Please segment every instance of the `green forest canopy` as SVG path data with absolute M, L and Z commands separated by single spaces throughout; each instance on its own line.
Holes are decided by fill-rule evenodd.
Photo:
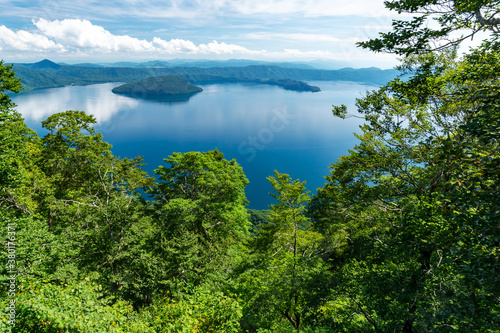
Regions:
M 409 79 L 397 79 L 357 100 L 357 113 L 350 114 L 345 106 L 334 106 L 333 115 L 363 117 L 358 146 L 332 164 L 324 186 L 311 198 L 305 183 L 278 172 L 269 177 L 277 203 L 267 213 L 247 212 L 244 189 L 248 182 L 236 160 L 227 161 L 220 151 L 172 153 L 151 177 L 141 170 L 142 158 L 124 159 L 116 158 L 100 133 L 93 131 L 94 117 L 78 110 L 54 114 L 41 123 L 48 132 L 43 138 L 27 127 L 5 91 L 19 92 L 21 86 L 11 67 L 0 62 L 0 223 L 4 246 L 0 254 L 2 269 L 0 328 L 14 332 L 447 332 L 500 332 L 500 222 L 499 78 L 498 1 L 426 1 L 402 0 L 388 2 L 387 7 L 401 12 L 418 14 L 413 21 L 395 21 L 393 31 L 360 45 L 376 51 L 394 52 L 403 56 L 400 67 Z M 448 35 L 459 29 L 490 32 L 481 45 L 458 58 L 455 47 L 462 39 L 449 41 Z M 431 30 L 422 17 L 436 19 L 438 28 Z M 141 191 L 145 191 L 152 199 L 145 201 Z
M 151 77 L 135 82 L 126 84 L 116 87 L 112 91 L 115 93 L 136 96 L 165 96 L 174 95 L 191 94 L 202 91 L 203 89 L 192 84 L 185 78 L 177 75 L 167 75 L 163 76 Z

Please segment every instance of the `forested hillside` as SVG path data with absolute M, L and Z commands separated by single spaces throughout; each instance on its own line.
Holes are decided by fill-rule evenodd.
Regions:
M 189 79 L 191 83 L 195 84 L 225 82 L 254 82 L 272 84 L 283 86 L 287 84 L 285 80 L 326 81 L 351 81 L 383 85 L 398 75 L 398 71 L 394 70 L 382 70 L 377 68 L 357 69 L 348 68 L 339 70 L 322 70 L 279 67 L 275 66 L 255 65 L 240 67 L 215 67 L 211 68 L 191 67 L 156 67 L 142 68 L 120 67 L 99 67 L 59 65 L 47 60 L 34 64 L 17 64 L 13 66 L 17 75 L 22 81 L 25 90 L 65 86 L 70 85 L 82 85 L 109 82 L 124 82 L 128 83 L 141 80 L 150 77 L 164 75 L 181 75 Z
M 95 118 L 82 111 L 57 112 L 41 123 L 48 133 L 41 137 L 28 127 L 5 92 L 19 92 L 22 84 L 11 67 L 0 61 L 0 232 L 4 245 L 0 254 L 1 270 L 0 329 L 9 332 L 316 332 L 500 332 L 500 54 L 498 1 L 429 1 L 400 0 L 385 3 L 395 11 L 417 15 L 412 21 L 396 21 L 391 32 L 380 34 L 380 38 L 360 43 L 361 48 L 399 54 L 405 80 L 395 79 L 356 101 L 357 113 L 340 104 L 332 110 L 337 118 L 360 117 L 365 121 L 356 135 L 360 143 L 332 164 L 324 186 L 312 197 L 304 183 L 278 171 L 268 177 L 276 203 L 266 212 L 247 211 L 245 193 L 248 181 L 237 160 L 227 160 L 219 150 L 170 154 L 151 176 L 141 170 L 142 158 L 124 159 L 116 157 L 102 135 L 94 130 Z M 480 45 L 459 56 L 456 47 L 464 40 L 453 33 L 460 30 L 471 36 L 482 30 L 490 33 Z M 63 66 L 42 71 L 55 77 L 69 69 Z M 424 21 L 428 14 L 438 18 L 433 29 Z M 123 69 L 131 78 L 138 69 Z M 91 69 L 83 75 L 91 82 L 93 73 Z
M 115 88 L 111 91 L 118 94 L 122 94 L 136 96 L 163 96 L 176 95 L 191 94 L 203 91 L 203 89 L 192 84 L 185 78 L 177 75 L 167 75 L 165 76 L 151 77 L 140 81 L 122 85 Z

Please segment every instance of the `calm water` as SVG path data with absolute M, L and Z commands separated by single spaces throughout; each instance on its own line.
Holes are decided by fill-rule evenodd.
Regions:
M 204 91 L 184 101 L 158 101 L 134 99 L 113 94 L 110 90 L 119 84 L 111 83 L 80 87 L 69 87 L 41 90 L 14 96 L 13 100 L 31 128 L 44 135 L 40 122 L 53 113 L 69 110 L 83 110 L 95 116 L 99 122 L 96 128 L 103 133 L 105 140 L 113 145 L 113 153 L 118 156 L 127 157 L 143 156 L 147 165 L 144 169 L 151 174 L 172 152 L 205 151 L 217 148 L 224 153 L 227 159 L 236 159 L 242 167 L 250 182 L 246 190 L 250 208 L 263 209 L 273 202 L 268 193 L 272 190 L 266 178 L 273 174 L 273 170 L 290 174 L 292 178 L 307 181 L 307 188 L 315 193 L 317 187 L 324 185 L 324 176 L 328 174 L 328 166 L 357 142 L 351 133 L 358 132 L 359 119 L 342 120 L 334 118 L 331 113 L 332 104 L 345 104 L 352 106 L 356 97 L 360 97 L 367 91 L 376 87 L 350 83 L 326 82 L 309 82 L 323 89 L 318 93 L 292 92 L 273 86 L 246 84 L 218 84 L 202 86 Z

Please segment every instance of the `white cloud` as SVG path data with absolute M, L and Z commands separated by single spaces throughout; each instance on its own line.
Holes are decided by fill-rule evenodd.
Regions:
M 115 35 L 100 26 L 92 24 L 89 20 L 70 19 L 49 21 L 41 18 L 32 22 L 37 29 L 36 33 L 32 33 L 22 30 L 15 32 L 4 26 L 0 26 L 0 49 L 4 49 L 22 51 L 26 50 L 33 51 L 64 51 L 68 54 L 100 54 L 113 53 L 144 54 L 161 54 L 180 55 L 184 54 L 191 55 L 232 55 L 236 54 L 249 55 L 264 55 L 266 51 L 256 51 L 234 44 L 214 41 L 204 44 L 197 45 L 191 41 L 182 39 L 172 39 L 168 41 L 155 37 L 150 41 L 134 38 L 127 35 Z
M 211 43 L 205 44 L 201 44 L 198 48 L 198 53 L 203 54 L 254 54 L 252 55 L 261 54 L 265 54 L 265 51 L 258 51 L 250 50 L 244 47 L 233 44 L 219 43 L 216 41 L 212 41 Z
M 198 47 L 192 42 L 187 40 L 179 39 L 173 39 L 169 41 L 166 41 L 156 37 L 153 37 L 153 43 L 161 50 L 166 53 L 172 54 L 179 53 L 195 53 Z
M 27 31 L 21 30 L 15 32 L 2 25 L 0 28 L 0 50 L 7 50 L 30 51 L 64 51 L 64 47 L 62 45 L 58 44 L 53 41 L 42 35 L 36 34 L 31 33 Z
M 186 54 L 213 54 L 217 55 L 226 54 L 264 54 L 266 51 L 254 51 L 235 44 L 220 43 L 215 40 L 207 44 L 201 44 L 197 46 L 191 41 L 179 39 L 173 39 L 169 41 L 166 41 L 156 37 L 152 41 L 157 47 L 159 52 L 169 54 L 185 53 Z
M 255 33 L 249 33 L 244 35 L 244 38 L 250 39 L 261 40 L 287 40 L 291 41 L 312 42 L 316 43 L 319 42 L 336 42 L 334 43 L 342 42 L 346 41 L 326 34 L 317 34 L 295 33 L 285 33 L 263 32 L 257 32 Z
M 297 32 L 288 33 L 278 32 L 259 32 L 244 34 L 239 37 L 249 40 L 265 40 L 270 47 L 267 51 L 258 46 L 254 49 L 231 43 L 213 40 L 207 43 L 196 43 L 190 40 L 177 38 L 168 40 L 158 37 L 151 37 L 147 39 L 134 38 L 128 35 L 116 35 L 102 27 L 87 20 L 74 19 L 50 20 L 40 18 L 32 21 L 34 29 L 13 31 L 4 26 L 0 26 L 0 50 L 8 51 L 7 55 L 16 57 L 15 51 L 23 52 L 30 51 L 41 57 L 64 59 L 85 59 L 124 58 L 131 59 L 160 58 L 166 55 L 178 57 L 204 57 L 222 59 L 235 56 L 242 58 L 263 60 L 268 59 L 310 59 L 353 60 L 360 51 L 355 48 L 354 42 L 360 39 L 346 36 L 341 39 L 322 33 L 317 34 Z M 366 56 L 371 59 L 372 55 Z
M 51 38 L 57 42 L 69 47 L 78 48 L 91 49 L 98 52 L 139 52 L 143 51 L 154 50 L 153 44 L 145 40 L 141 40 L 124 35 L 114 35 L 100 26 L 94 25 L 89 21 L 85 20 L 71 19 L 48 21 L 41 18 L 33 23 L 43 35 Z

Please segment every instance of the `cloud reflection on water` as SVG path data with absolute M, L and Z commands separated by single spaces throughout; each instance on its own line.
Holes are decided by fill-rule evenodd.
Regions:
M 68 110 L 80 110 L 84 111 L 88 114 L 93 114 L 99 124 L 110 121 L 114 115 L 124 111 L 136 108 L 140 104 L 137 100 L 127 97 L 115 95 L 110 90 L 119 84 L 115 83 L 107 83 L 94 85 L 77 87 L 66 87 L 40 90 L 22 94 L 13 97 L 14 102 L 18 105 L 17 110 L 22 114 L 25 119 L 38 122 L 44 120 L 50 115 Z

